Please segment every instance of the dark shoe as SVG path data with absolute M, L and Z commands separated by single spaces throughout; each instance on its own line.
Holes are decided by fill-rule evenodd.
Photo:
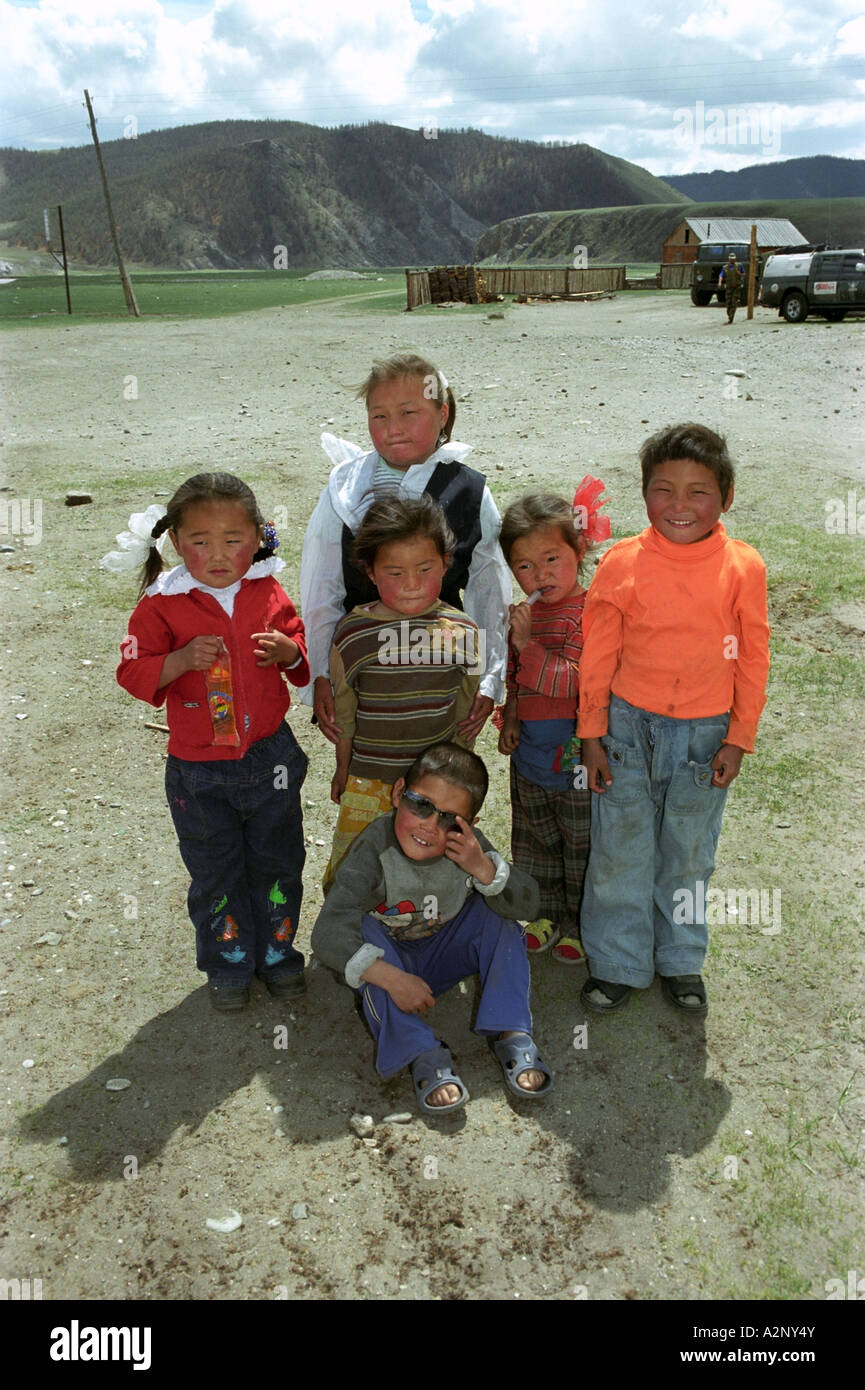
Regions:
M 665 998 L 679 1010 L 697 1016 L 704 1016 L 708 1011 L 708 1006 L 705 986 L 700 975 L 691 974 L 675 977 L 661 977 L 662 990 Z
M 604 981 L 591 976 L 584 984 L 580 996 L 581 1003 L 592 1012 L 607 1013 L 625 1006 L 630 996 L 631 990 L 630 986 Z
M 294 973 L 274 979 L 266 979 L 262 981 L 272 998 L 279 1000 L 288 1000 L 305 994 L 307 988 L 303 969 Z
M 249 1003 L 249 988 L 246 984 L 242 986 L 222 985 L 210 983 L 209 988 L 210 1001 L 213 1008 L 221 1012 L 233 1012 L 243 1010 Z

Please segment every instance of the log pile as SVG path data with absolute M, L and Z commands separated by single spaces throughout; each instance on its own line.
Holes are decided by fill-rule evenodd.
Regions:
M 455 302 L 484 303 L 490 298 L 487 294 L 481 274 L 474 266 L 442 266 L 428 269 L 431 303 Z
M 572 293 L 546 293 L 542 292 L 531 294 L 520 293 L 516 297 L 516 302 L 520 304 L 530 304 L 544 302 L 592 302 L 602 299 L 615 297 L 615 291 L 598 290 Z

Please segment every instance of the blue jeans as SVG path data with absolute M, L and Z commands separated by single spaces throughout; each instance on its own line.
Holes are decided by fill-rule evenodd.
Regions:
M 705 923 L 693 919 L 705 915 L 687 908 L 702 901 L 697 883 L 707 884 L 712 872 L 727 790 L 713 787 L 711 761 L 727 736 L 729 714 L 691 720 L 664 717 L 635 707 L 611 695 L 608 732 L 603 738 L 613 783 L 603 794 L 592 794 L 591 842 L 581 917 L 581 935 L 593 977 L 642 989 L 651 984 L 656 971 L 661 977 L 700 973 L 709 941 Z
M 274 734 L 252 745 L 242 760 L 186 761 L 169 755 L 165 775 L 166 794 L 179 841 L 180 853 L 192 880 L 188 894 L 188 910 L 195 928 L 197 965 L 217 985 L 245 986 L 254 974 L 273 981 L 303 970 L 305 957 L 293 947 L 302 898 L 302 872 L 305 859 L 300 793 L 308 761 L 285 722 Z
M 361 922 L 363 939 L 384 950 L 383 961 L 424 979 L 435 998 L 468 976 L 479 973 L 482 989 L 474 1031 L 491 1037 L 509 1029 L 531 1032 L 530 977 L 525 941 L 518 922 L 502 918 L 488 906 L 482 895 L 473 892 L 455 917 L 435 934 L 419 940 L 399 942 L 377 918 L 365 913 Z M 401 1011 L 383 988 L 365 982 L 360 990 L 366 1018 L 377 1044 L 376 1070 L 385 1078 L 409 1065 L 418 1055 L 437 1046 L 439 1039 L 423 1017 Z

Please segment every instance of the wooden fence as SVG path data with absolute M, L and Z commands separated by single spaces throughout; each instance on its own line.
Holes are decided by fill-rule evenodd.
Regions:
M 660 289 L 672 289 L 689 288 L 691 281 L 692 263 L 680 263 L 678 264 L 661 264 L 660 269 Z
M 584 269 L 569 267 L 481 267 L 484 288 L 491 295 L 517 295 L 570 294 L 595 291 L 625 291 L 629 286 L 624 265 L 591 267 Z M 659 266 L 659 277 L 629 283 L 634 287 L 647 288 L 657 284 L 662 289 L 686 288 L 690 285 L 691 264 L 672 264 Z M 433 302 L 430 286 L 430 270 L 405 270 L 408 310 Z

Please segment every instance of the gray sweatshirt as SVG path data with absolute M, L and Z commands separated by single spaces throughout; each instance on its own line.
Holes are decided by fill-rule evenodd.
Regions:
M 436 933 L 455 917 L 474 890 L 484 895 L 491 909 L 509 920 L 533 920 L 539 911 L 539 890 L 534 878 L 503 860 L 480 831 L 473 831 L 497 870 L 493 882 L 484 886 L 447 857 L 421 862 L 413 861 L 402 852 L 394 834 L 392 813 L 382 816 L 361 832 L 341 865 L 312 931 L 312 947 L 316 956 L 326 965 L 344 974 L 348 984 L 357 989 L 361 974 L 384 952 L 362 938 L 361 917 L 368 912 L 378 918 L 397 940 L 411 941 Z

